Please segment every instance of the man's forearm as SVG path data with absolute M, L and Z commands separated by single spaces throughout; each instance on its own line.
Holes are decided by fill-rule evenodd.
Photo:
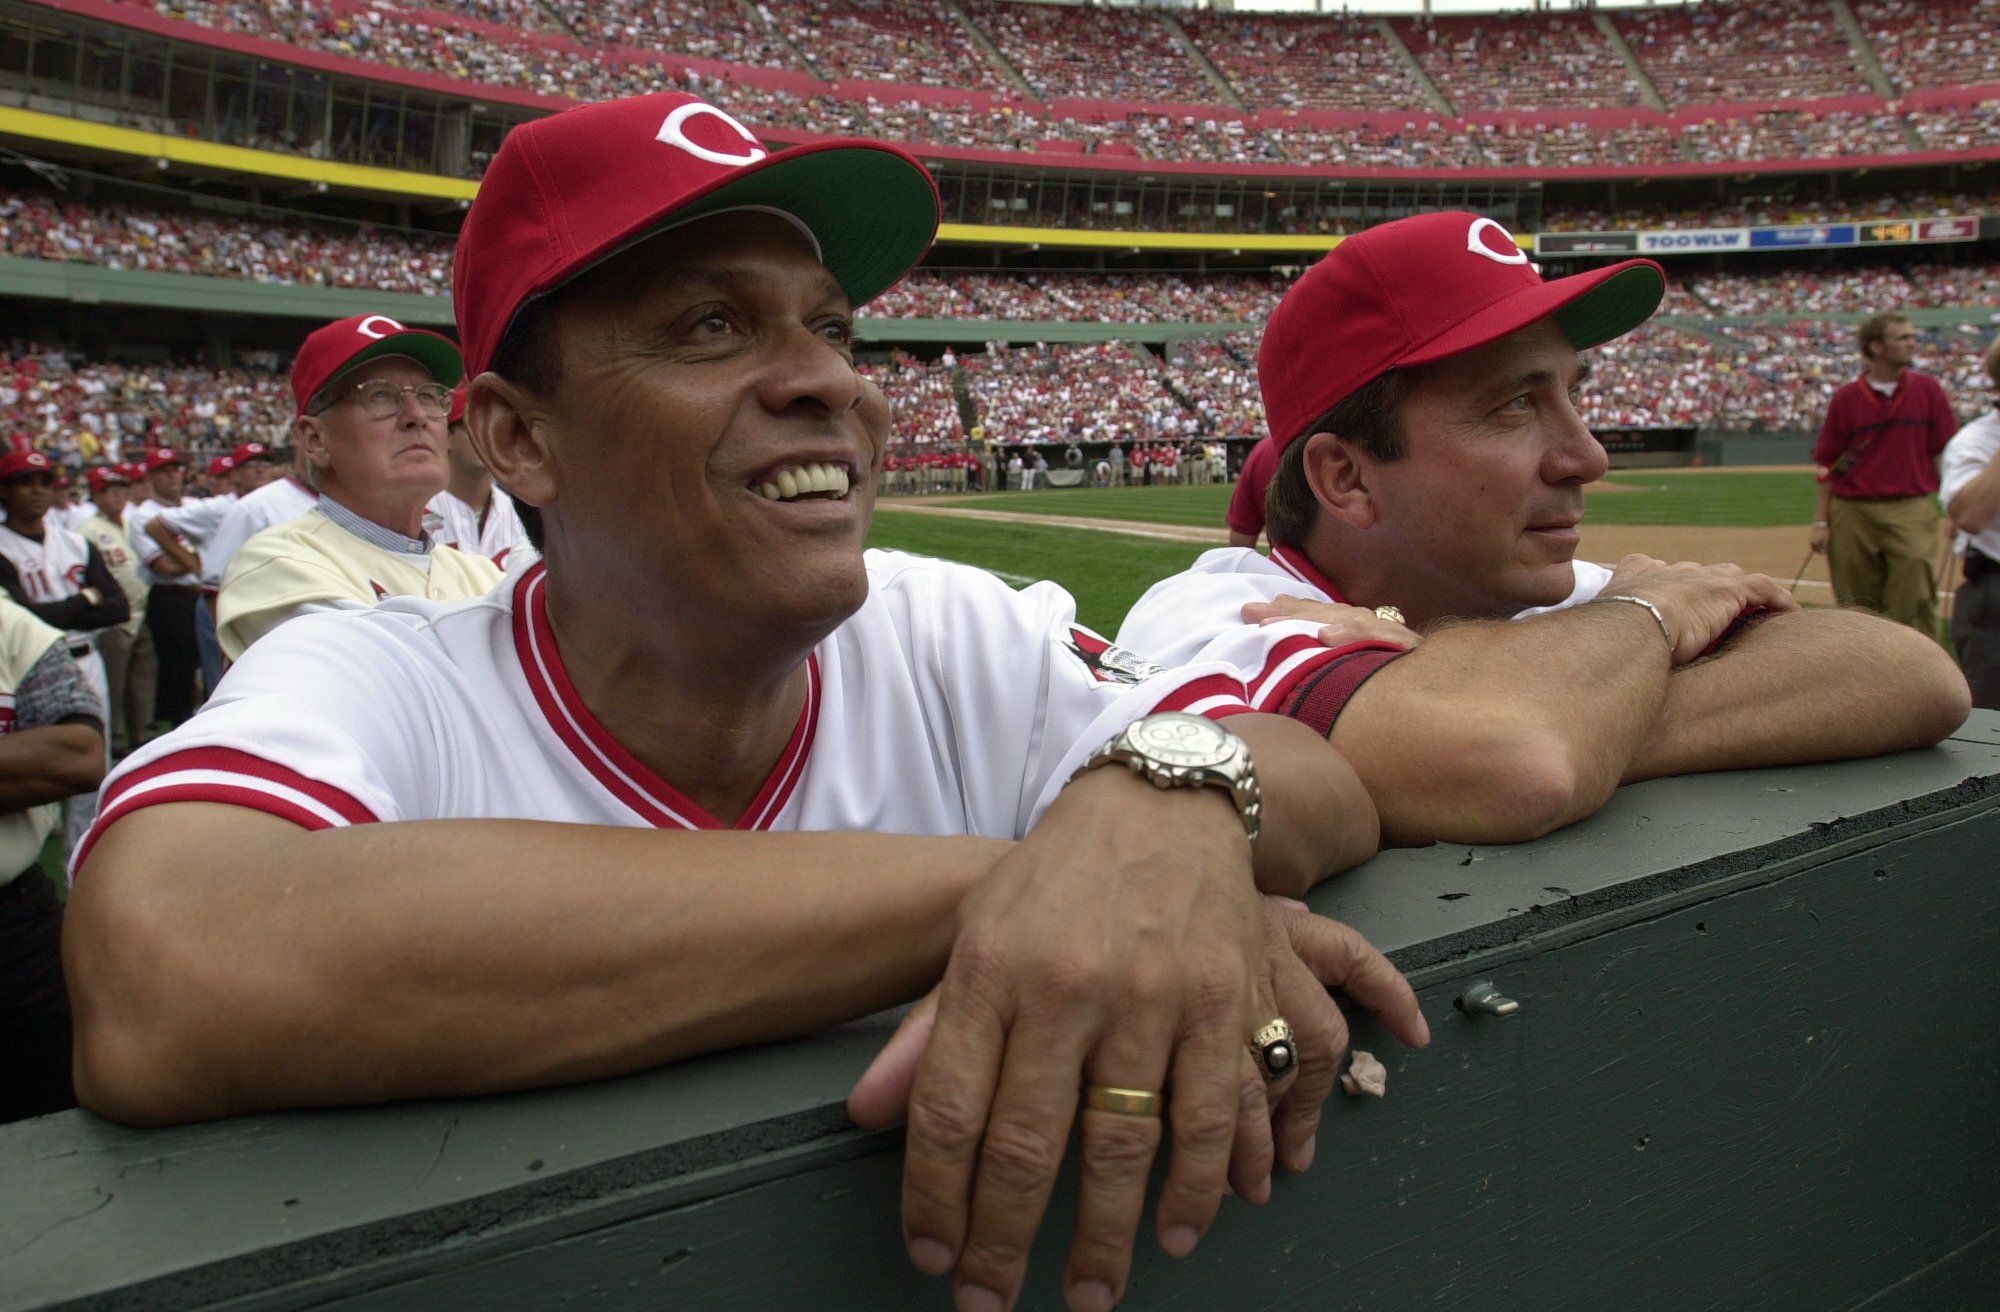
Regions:
M 1657 713 L 1667 686 L 1669 655 L 1654 617 L 1637 605 L 1611 602 L 1574 607 L 1524 621 L 1452 625 L 1433 631 L 1410 653 L 1388 664 L 1359 690 L 1336 722 L 1331 740 L 1352 763 L 1378 807 L 1385 844 L 1524 841 L 1589 814 L 1612 793 Z
M 107 1116 L 146 1124 L 204 1119 L 255 1109 L 489 1092 L 616 1075 L 703 1052 L 801 1034 L 914 998 L 939 977 L 951 945 L 958 899 L 1008 846 L 983 840 L 844 834 L 688 833 L 512 821 L 371 824 L 312 833 L 255 812 L 200 803 L 138 811 L 104 833 L 79 876 L 67 919 L 65 950 L 77 1020 L 80 1097 Z
M 1738 633 L 1719 654 L 1674 672 L 1661 710 L 1625 774 L 1625 782 L 1714 770 L 1761 767 L 1852 758 L 1932 745 L 1963 722 L 1971 703 L 1964 677 L 1938 644 L 1902 625 L 1855 611 L 1804 610 L 1769 616 Z
M 1376 854 L 1380 838 L 1376 808 L 1351 765 L 1328 742 L 1303 723 L 1271 715 L 1241 715 L 1225 722 L 1250 745 L 1262 792 L 1263 821 L 1253 860 L 1260 890 L 1297 897 L 1325 877 L 1359 864 Z
M 170 570 L 162 568 L 158 558 L 150 564 L 156 573 L 169 578 L 199 573 L 199 559 L 180 541 L 164 523 L 156 518 L 145 524 L 145 532 L 160 548 L 160 556 L 176 567 Z
M 0 813 L 16 812 L 84 793 L 96 787 L 105 770 L 104 738 L 92 725 L 81 723 L 58 723 L 0 735 Z
M 1979 533 L 1992 524 L 2000 513 L 2000 456 L 1996 456 L 1953 497 L 1947 508 L 1948 515 L 1955 527 L 1967 533 Z

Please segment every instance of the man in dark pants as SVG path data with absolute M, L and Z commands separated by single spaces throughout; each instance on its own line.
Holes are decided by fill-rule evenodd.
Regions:
M 61 799 L 94 790 L 106 769 L 101 707 L 82 675 L 62 633 L 6 598 L 0 598 L 0 691 L 13 706 L 0 714 L 0 1123 L 56 1111 L 75 1105 L 71 1082 L 71 1014 L 60 959 L 62 908 L 52 881 L 39 864 L 39 850 L 59 819 Z
M 1942 459 L 1941 496 L 1954 527 L 1970 539 L 1964 542 L 1964 578 L 1956 593 L 1952 616 L 1952 635 L 1958 658 L 1971 686 L 1975 706 L 2000 710 L 2000 408 L 1990 407 L 1959 430 L 1946 446 Z M 2000 338 L 1988 347 L 1983 363 L 1988 376 L 2000 390 Z
M 140 577 L 151 586 L 145 613 L 157 656 L 157 688 L 154 717 L 175 726 L 188 719 L 195 707 L 195 679 L 201 664 L 194 622 L 200 597 L 199 562 L 191 550 L 169 552 L 145 528 L 162 511 L 182 503 L 186 472 L 179 451 L 159 446 L 148 451 L 144 459 L 150 496 L 129 510 L 125 527 L 132 547 L 140 562 Z
M 1938 458 L 1959 422 L 1937 379 L 1911 367 L 1920 342 L 1908 316 L 1884 312 L 1868 319 L 1857 332 L 1864 372 L 1834 393 L 1812 458 L 1820 471 L 1818 510 L 1809 540 L 1813 551 L 1826 551 L 1838 603 L 1875 611 L 1934 638 L 1938 636 L 1936 559 L 1938 554 Z

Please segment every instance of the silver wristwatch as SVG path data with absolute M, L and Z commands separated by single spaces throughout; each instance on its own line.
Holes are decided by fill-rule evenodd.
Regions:
M 1085 761 L 1072 778 L 1112 762 L 1122 763 L 1160 788 L 1215 786 L 1228 792 L 1240 814 L 1250 841 L 1254 846 L 1261 825 L 1261 790 L 1248 746 L 1240 737 L 1207 718 L 1187 713 L 1170 712 L 1151 715 L 1134 722 Z

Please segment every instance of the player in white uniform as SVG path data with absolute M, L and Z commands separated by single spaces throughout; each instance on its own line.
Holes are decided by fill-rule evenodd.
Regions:
M 1301 1166 L 1342 1038 L 1323 985 L 1337 974 L 1411 1042 L 1424 1037 L 1413 996 L 1380 958 L 1306 913 L 1260 904 L 1256 884 L 1297 891 L 1373 846 L 1370 808 L 1325 741 L 1285 719 L 1241 713 L 1242 681 L 1228 665 L 1159 672 L 1074 628 L 1068 598 L 1049 585 L 1018 593 L 965 566 L 862 551 L 889 407 L 852 365 L 851 310 L 905 274 L 936 231 L 937 193 L 919 164 L 898 149 L 848 142 L 769 153 L 721 110 L 671 92 L 582 107 L 514 129 L 489 167 L 456 249 L 454 303 L 473 376 L 468 419 L 481 458 L 521 504 L 546 560 L 486 598 L 450 606 L 399 598 L 368 612 L 303 616 L 252 646 L 210 710 L 127 763 L 78 879 L 68 925 L 83 1100 L 127 1119 L 187 1119 L 253 1106 L 392 1098 L 587 1078 L 820 1026 L 916 996 L 942 975 L 929 1028 L 910 1026 L 856 1094 L 856 1112 L 877 1123 L 909 1096 L 912 1260 L 1011 1301 L 1041 1206 L 994 1208 L 1047 1195 L 1055 1156 L 1010 1185 L 977 1163 L 989 1116 L 1060 1145 L 1080 1122 L 1084 1168 L 1072 1283 L 1120 1291 L 1162 1126 L 1156 1092 L 1171 1077 L 1175 1145 L 1157 1219 L 1168 1250 L 1187 1253 L 1214 1216 L 1228 1172 L 1256 1197 L 1274 1157 Z M 1254 1072 L 1278 1059 L 1250 1038 L 1275 1014 L 1299 1028 L 1300 1074 L 1279 1084 L 1276 1150 Z M 1174 788 L 1166 741 L 1201 746 L 1217 787 Z M 229 954 L 172 950 L 135 969 L 125 926 L 156 942 L 231 943 Z M 939 1099 L 979 1109 L 965 1139 L 940 1134 Z M 1069 772 L 1141 716 L 1139 736 L 1072 781 Z M 1263 795 L 1257 837 L 1247 843 L 1251 772 Z
M 110 701 L 107 734 L 114 758 L 125 755 L 135 740 L 134 733 L 150 723 L 156 676 L 151 637 L 144 624 L 147 588 L 137 573 L 137 563 L 123 529 L 130 487 L 130 474 L 123 464 L 90 468 L 88 477 L 95 513 L 77 531 L 96 549 L 130 605 L 130 619 L 99 631 L 98 649 L 105 666 Z
M 186 473 L 183 457 L 176 449 L 161 446 L 148 449 L 142 462 L 148 495 L 127 509 L 126 535 L 139 564 L 139 575 L 149 587 L 146 622 L 153 639 L 157 668 L 157 694 L 152 716 L 173 725 L 183 722 L 196 706 L 196 677 L 202 668 L 196 624 L 201 595 L 199 558 L 191 544 L 169 538 L 170 546 L 146 531 L 152 520 L 165 510 L 182 505 Z
M 1213 651 L 1220 634 L 1262 626 L 1293 646 L 1255 701 L 1326 731 L 1367 783 L 1391 842 L 1525 840 L 1594 812 L 1622 782 L 1685 772 L 1870 754 L 1935 742 L 1964 718 L 1965 684 L 1933 643 L 1911 642 L 1888 624 L 1860 614 L 1802 613 L 1774 581 L 1727 566 L 1670 565 L 1634 555 L 1612 572 L 1575 559 L 1585 486 L 1604 476 L 1608 457 L 1579 415 L 1584 351 L 1634 328 L 1656 309 L 1666 286 L 1658 265 L 1638 259 L 1545 284 L 1510 235 L 1491 219 L 1447 211 L 1385 224 L 1344 242 L 1293 286 L 1272 316 L 1259 351 L 1259 381 L 1278 465 L 1265 499 L 1271 559 L 1242 548 L 1213 552 L 1145 594 L 1120 628 L 1120 643 L 1167 664 Z M 1838 673 L 1799 679 L 1804 668 Z
M 205 579 L 211 586 L 218 587 L 231 561 L 249 539 L 265 529 L 289 522 L 311 510 L 317 503 L 319 494 L 301 480 L 296 469 L 240 496 L 205 546 L 202 557 Z
M 0 502 L 4 502 L 8 520 L 0 528 L 0 588 L 44 622 L 64 629 L 68 650 L 99 703 L 100 723 L 111 701 L 105 667 L 96 647 L 99 631 L 130 619 L 130 605 L 98 550 L 76 532 L 48 520 L 56 486 L 53 462 L 39 450 L 0 456 Z M 67 802 L 66 850 L 74 850 L 96 813 L 96 793 L 92 791 L 73 795 Z
M 427 510 L 437 519 L 430 532 L 436 543 L 487 557 L 503 569 L 508 567 L 513 553 L 524 548 L 531 552 L 526 533 L 510 495 L 495 486 L 491 475 L 471 447 L 464 421 L 466 389 L 462 383 L 453 393 L 452 407 L 448 419 L 448 447 L 449 481 L 446 488 L 430 501 Z
M 1973 690 L 1975 706 L 2000 710 L 2000 407 L 1990 406 L 1956 432 L 1940 456 L 1940 498 L 1959 536 L 1957 546 L 1963 558 L 1964 573 L 1952 605 L 1951 633 L 1960 663 Z M 2000 339 L 1994 340 L 1983 357 L 1984 371 L 1995 390 L 2000 392 Z

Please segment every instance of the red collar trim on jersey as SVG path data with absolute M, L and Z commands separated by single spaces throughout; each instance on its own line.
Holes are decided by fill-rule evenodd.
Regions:
M 1334 602 L 1345 605 L 1351 604 L 1334 583 L 1323 575 L 1304 553 L 1289 546 L 1280 546 L 1271 551 L 1270 560 L 1286 573 L 1322 591 Z
M 726 827 L 632 756 L 587 708 L 566 673 L 546 611 L 545 565 L 539 563 L 523 575 L 514 591 L 513 634 L 523 672 L 547 722 L 584 768 L 643 820 L 657 828 L 721 829 Z M 806 700 L 797 727 L 761 790 L 736 823 L 736 829 L 767 829 L 786 804 L 801 777 L 814 737 L 821 693 L 817 656 L 808 655 Z

